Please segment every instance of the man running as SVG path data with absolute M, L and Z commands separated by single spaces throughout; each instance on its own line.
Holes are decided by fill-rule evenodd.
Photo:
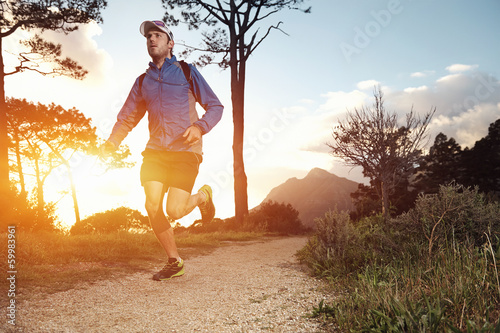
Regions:
M 102 148 L 104 154 L 116 149 L 127 135 L 134 128 L 147 112 L 148 116 L 150 137 L 143 154 L 143 162 L 140 173 L 141 183 L 145 191 L 146 201 L 145 205 L 151 225 L 158 239 L 168 256 L 168 261 L 162 270 L 153 276 L 154 280 L 167 280 L 184 274 L 184 263 L 178 252 L 169 219 L 176 220 L 190 213 L 195 207 L 199 207 L 203 223 L 209 222 L 214 218 L 215 210 L 212 199 L 212 189 L 207 185 L 202 186 L 196 194 L 191 194 L 202 160 L 202 136 L 210 131 L 221 119 L 223 106 L 206 81 L 194 66 L 180 63 L 173 54 L 174 40 L 173 34 L 163 21 L 144 21 L 140 27 L 140 33 L 146 37 L 148 52 L 152 60 L 146 73 L 137 78 L 119 114 L 110 136 Z M 204 115 L 199 119 L 195 107 L 196 101 L 205 109 Z M 163 199 L 167 191 L 166 217 L 163 210 Z

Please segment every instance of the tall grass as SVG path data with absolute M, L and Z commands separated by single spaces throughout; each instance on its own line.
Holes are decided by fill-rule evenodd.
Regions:
M 500 314 L 500 295 L 496 278 L 495 266 L 491 265 L 493 254 L 488 251 L 482 252 L 476 249 L 461 248 L 454 252 L 443 250 L 429 267 L 424 260 L 414 260 L 404 257 L 385 265 L 366 266 L 354 279 L 337 279 L 337 287 L 342 286 L 348 293 L 344 294 L 333 307 L 335 309 L 333 316 L 341 327 L 348 329 L 355 327 L 368 332 L 443 332 L 454 328 L 461 331 L 469 327 L 477 329 L 489 329 L 492 333 Z
M 377 216 L 364 221 L 352 222 L 343 213 L 331 212 L 317 222 L 318 229 L 316 235 L 309 239 L 307 246 L 298 253 L 299 259 L 308 264 L 316 275 L 324 277 L 331 281 L 332 291 L 338 295 L 335 304 L 322 304 L 312 310 L 313 316 L 324 318 L 334 322 L 341 331 L 370 332 L 500 332 L 500 284 L 498 274 L 500 267 L 500 205 L 481 203 L 478 192 L 446 187 L 439 196 L 422 199 L 415 210 L 390 223 L 385 223 Z M 328 228 L 336 235 L 325 238 L 324 234 Z M 466 224 L 474 228 L 470 233 L 462 227 Z M 458 204 L 461 210 L 457 209 L 451 204 Z

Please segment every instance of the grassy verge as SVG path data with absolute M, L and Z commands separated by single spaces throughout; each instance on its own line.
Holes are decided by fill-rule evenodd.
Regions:
M 495 202 L 488 202 L 476 190 L 450 185 L 441 189 L 439 194 L 419 197 L 413 210 L 385 222 L 379 215 L 352 222 L 346 212 L 329 212 L 322 218 L 316 220 L 317 231 L 307 244 L 298 254 L 299 259 L 308 264 L 313 274 L 330 280 L 332 291 L 337 297 L 336 302 L 329 304 L 321 303 L 312 309 L 311 315 L 331 323 L 341 332 L 500 332 L 500 205 Z
M 497 279 L 498 275 L 493 254 L 472 249 L 461 248 L 454 251 L 443 250 L 434 262 L 416 261 L 409 257 L 395 260 L 387 264 L 376 264 L 368 266 L 354 275 L 331 277 L 332 291 L 339 296 L 334 304 L 321 304 L 312 311 L 312 316 L 335 322 L 343 331 L 386 332 L 500 332 L 500 286 Z
M 16 236 L 16 256 L 17 286 L 20 291 L 19 297 L 23 298 L 23 291 L 31 293 L 35 290 L 45 293 L 51 293 L 66 290 L 77 287 L 83 283 L 87 283 L 142 270 L 150 270 L 155 266 L 159 266 L 166 260 L 166 256 L 154 234 L 150 233 L 140 234 L 134 234 L 122 232 L 98 235 L 82 235 L 72 236 L 54 233 L 26 233 L 18 232 Z M 176 241 L 182 255 L 186 260 L 193 256 L 206 254 L 229 241 L 247 241 L 261 238 L 263 234 L 244 232 L 213 232 L 215 233 L 198 234 L 180 233 L 176 235 Z M 3 272 L 7 271 L 7 262 L 6 253 L 2 252 L 0 268 Z M 0 234 L 0 244 L 7 244 L 7 234 Z M 1 279 L 0 286 L 4 291 L 7 287 L 7 279 Z

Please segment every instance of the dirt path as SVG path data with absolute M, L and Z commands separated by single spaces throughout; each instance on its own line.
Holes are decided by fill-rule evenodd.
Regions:
M 306 239 L 302 237 L 292 237 L 253 242 L 237 243 L 219 248 L 210 254 L 186 260 L 186 275 L 166 282 L 158 282 L 151 279 L 153 271 L 136 273 L 117 279 L 103 281 L 80 288 L 54 294 L 37 300 L 33 299 L 19 304 L 16 332 L 149 332 L 321 332 L 320 324 L 313 319 L 303 317 L 324 298 L 323 283 L 305 274 L 293 255 L 305 245 Z

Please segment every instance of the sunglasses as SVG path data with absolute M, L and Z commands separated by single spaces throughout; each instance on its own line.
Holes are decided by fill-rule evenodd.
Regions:
M 170 39 L 173 40 L 173 34 L 165 24 L 163 21 L 156 20 L 150 21 L 156 25 L 156 26 L 164 28 L 164 29 L 167 33 Z
M 166 29 L 166 24 L 165 26 L 164 22 L 155 20 L 153 21 L 152 22 L 156 25 L 161 27 L 165 27 Z

